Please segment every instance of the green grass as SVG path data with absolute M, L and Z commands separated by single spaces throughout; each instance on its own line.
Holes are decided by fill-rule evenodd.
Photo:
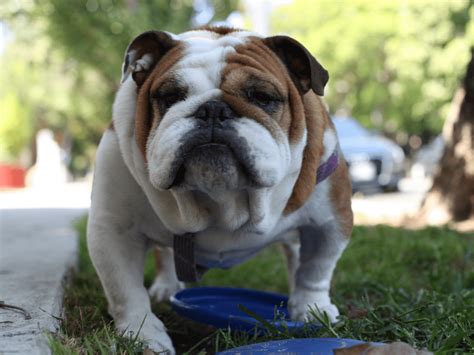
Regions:
M 450 230 L 433 228 L 417 231 L 409 231 L 382 226 L 372 227 L 356 227 L 350 245 L 339 262 L 333 279 L 332 294 L 333 301 L 341 311 L 342 321 L 333 327 L 323 319 L 324 327 L 318 330 L 310 329 L 297 336 L 314 337 L 341 337 L 384 342 L 400 340 L 419 348 L 424 348 L 441 353 L 474 353 L 474 260 L 473 256 L 474 236 L 460 234 Z M 85 220 L 77 225 L 80 232 L 80 266 L 71 286 L 67 291 L 65 301 L 66 310 L 60 334 L 50 339 L 54 354 L 107 354 L 113 351 L 120 354 L 140 353 L 144 345 L 135 339 L 126 339 L 115 335 L 111 318 L 107 314 L 106 301 L 100 284 L 88 257 L 85 242 Z M 290 332 L 268 329 L 268 334 L 263 337 L 215 329 L 182 319 L 172 312 L 168 303 L 154 305 L 154 311 L 165 323 L 178 353 L 210 353 L 246 344 L 272 339 L 281 339 L 295 337 Z M 287 277 L 283 257 L 276 246 L 264 251 L 251 261 L 230 270 L 210 270 L 199 285 L 245 287 L 287 293 Z M 145 282 L 148 286 L 154 278 L 153 261 L 150 255 L 147 261 L 145 273 Z

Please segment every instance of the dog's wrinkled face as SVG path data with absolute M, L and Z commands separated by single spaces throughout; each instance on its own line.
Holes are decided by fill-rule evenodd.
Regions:
M 187 32 L 178 36 L 160 32 L 147 32 L 136 38 L 129 47 L 124 66 L 124 81 L 131 74 L 138 87 L 136 123 L 135 132 L 137 142 L 147 163 L 151 183 L 156 189 L 199 190 L 203 192 L 271 187 L 276 186 L 285 176 L 298 173 L 306 140 L 306 125 L 302 97 L 310 88 L 321 96 L 328 74 L 298 42 L 283 36 L 260 38 L 244 31 L 222 31 L 203 30 Z

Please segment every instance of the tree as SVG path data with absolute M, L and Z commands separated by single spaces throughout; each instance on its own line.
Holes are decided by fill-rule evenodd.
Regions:
M 2 55 L 2 61 L 10 68 L 21 66 L 24 70 L 16 71 L 8 69 L 8 73 L 2 77 L 0 84 L 0 102 L 7 91 L 21 99 L 22 105 L 28 106 L 31 116 L 29 120 L 33 132 L 38 126 L 46 125 L 58 131 L 65 131 L 72 139 L 72 152 L 71 169 L 76 172 L 84 172 L 91 164 L 95 150 L 102 133 L 110 121 L 112 101 L 119 84 L 122 60 L 126 46 L 139 33 L 153 28 L 175 32 L 182 32 L 190 27 L 190 21 L 193 11 L 193 1 L 175 0 L 125 0 L 119 1 L 85 0 L 72 1 L 56 0 L 38 0 L 30 2 L 4 0 L 0 6 L 0 16 L 8 25 L 13 34 L 14 40 Z M 213 20 L 223 19 L 237 6 L 237 0 L 215 1 L 214 5 L 215 13 Z
M 473 0 L 446 1 L 408 0 L 403 2 L 358 0 L 344 1 L 323 1 L 297 0 L 276 12 L 272 22 L 274 32 L 284 32 L 294 36 L 306 45 L 330 72 L 330 79 L 326 99 L 332 113 L 342 110 L 355 117 L 367 126 L 383 130 L 404 144 L 408 134 L 430 136 L 439 132 L 447 112 L 452 94 L 456 89 L 464 67 L 469 59 L 469 48 L 473 41 Z
M 0 104 L 1 108 L 0 139 L 0 162 L 10 161 L 16 163 L 21 152 L 31 145 L 35 131 L 45 125 L 59 129 L 65 128 L 67 124 L 65 113 L 68 109 L 69 93 L 72 88 L 73 81 L 71 77 L 65 76 L 65 72 L 73 68 L 72 63 L 67 63 L 57 50 L 52 50 L 48 38 L 39 34 L 37 24 L 30 24 L 25 17 L 20 15 L 15 20 L 15 26 L 10 27 L 12 40 L 7 43 L 6 50 L 0 54 L 3 68 L 0 72 Z M 2 6 L 0 15 L 4 16 L 5 10 Z M 21 27 L 21 31 L 14 31 L 16 26 Z
M 464 79 L 452 102 L 452 107 L 443 129 L 443 136 L 446 146 L 431 189 L 424 200 L 420 213 L 417 219 L 418 223 L 443 224 L 453 221 L 464 221 L 470 219 L 474 220 L 474 49 L 471 49 L 471 59 L 468 65 Z
M 28 107 L 24 107 L 17 96 L 11 93 L 8 93 L 0 98 L 0 105 L 2 108 L 2 118 L 0 121 L 0 135 L 3 139 L 0 145 L 0 161 L 4 163 L 7 162 L 15 162 L 15 157 L 18 157 L 31 138 L 31 125 L 29 121 L 29 116 Z

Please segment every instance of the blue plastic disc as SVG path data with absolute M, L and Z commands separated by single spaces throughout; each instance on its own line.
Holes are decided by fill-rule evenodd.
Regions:
M 288 312 L 287 306 L 288 298 L 282 295 L 274 293 L 238 288 L 208 287 L 198 287 L 183 290 L 177 293 L 170 299 L 173 309 L 182 316 L 198 322 L 214 326 L 218 328 L 229 328 L 236 330 L 252 331 L 265 329 L 260 320 L 267 322 L 277 329 L 299 330 L 303 329 L 305 323 L 291 321 Z
M 217 353 L 218 354 L 226 355 L 237 354 L 242 355 L 259 353 L 272 354 L 279 354 L 318 355 L 332 355 L 334 350 L 353 346 L 364 342 L 358 340 L 350 339 L 326 338 L 308 338 L 306 339 L 296 339 L 278 340 L 253 344 L 232 349 Z M 371 343 L 372 345 L 379 346 L 384 345 L 381 343 Z

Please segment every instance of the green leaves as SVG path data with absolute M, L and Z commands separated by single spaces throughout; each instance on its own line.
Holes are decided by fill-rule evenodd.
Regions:
M 398 2 L 357 0 L 353 1 L 322 1 L 298 0 L 278 10 L 273 19 L 273 31 L 289 33 L 304 43 L 330 72 L 329 90 L 326 99 L 333 114 L 341 110 L 349 113 L 369 127 L 381 129 L 394 136 L 401 133 L 416 134 L 436 134 L 440 132 L 448 108 L 469 57 L 469 47 L 474 44 L 472 12 L 472 1 L 441 2 L 415 1 Z
M 23 105 L 19 98 L 11 93 L 9 93 L 3 96 L 0 96 L 0 107 L 2 107 L 2 116 L 0 122 L 0 162 L 14 162 L 15 158 L 19 155 L 27 144 L 32 135 L 31 125 L 28 107 Z
M 0 9 L 0 14 L 14 40 L 8 44 L 4 53 L 0 53 L 4 75 L 0 76 L 0 102 L 2 103 L 7 92 L 20 102 L 26 113 L 27 119 L 21 119 L 22 130 L 30 132 L 27 138 L 13 138 L 0 130 L 0 143 L 7 142 L 0 147 L 1 152 L 8 151 L 9 159 L 18 160 L 20 150 L 28 146 L 32 135 L 37 128 L 46 126 L 65 135 L 72 144 L 71 170 L 76 174 L 84 174 L 90 169 L 99 139 L 110 121 L 113 100 L 120 81 L 122 60 L 128 43 L 139 33 L 152 29 L 181 32 L 189 28 L 193 5 L 191 1 L 177 0 L 153 0 L 133 1 L 86 0 L 70 1 L 57 0 L 20 2 L 13 0 L 4 0 Z M 224 19 L 236 6 L 236 0 L 215 1 L 215 20 Z M 17 123 L 9 118 L 9 126 Z

